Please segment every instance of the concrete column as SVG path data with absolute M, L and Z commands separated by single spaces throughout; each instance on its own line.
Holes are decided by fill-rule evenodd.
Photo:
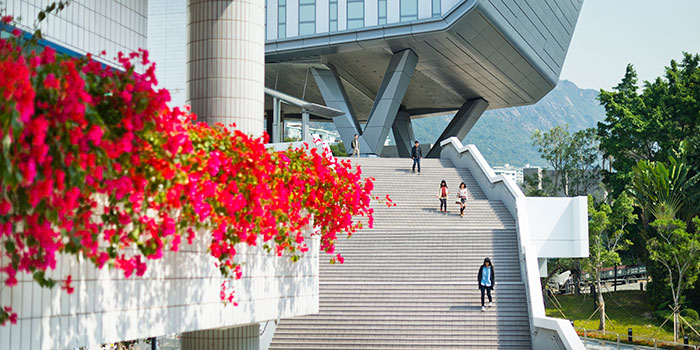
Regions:
M 308 111 L 302 111 L 302 127 L 301 131 L 302 137 L 302 141 L 307 142 L 312 142 L 311 136 L 309 130 L 309 128 L 310 116 Z
M 392 128 L 399 156 L 405 158 L 410 158 L 411 154 L 410 152 L 413 145 L 413 141 L 415 140 L 414 133 L 409 113 L 404 110 L 399 110 L 393 123 Z
M 440 142 L 450 137 L 456 137 L 461 141 L 465 138 L 467 134 L 487 108 L 489 103 L 482 98 L 478 98 L 465 102 L 457 112 L 451 121 L 440 136 L 436 141 L 431 149 L 426 156 L 426 158 L 439 158 L 441 150 Z
M 272 129 L 271 141 L 270 142 L 274 143 L 278 143 L 283 141 L 283 136 L 284 128 L 282 122 L 282 111 L 281 106 L 282 102 L 277 98 L 273 98 Z
M 355 134 L 360 135 L 360 151 L 365 152 L 369 150 L 369 146 L 364 141 L 361 135 L 362 131 L 353 109 L 336 71 L 335 71 L 331 65 L 330 69 L 323 69 L 311 68 L 311 72 L 327 106 L 333 108 L 343 111 L 344 115 L 333 118 L 333 122 L 342 140 L 347 152 L 351 154 L 351 143 Z
M 264 116 L 265 114 L 265 130 L 267 133 L 269 137 L 269 141 L 267 142 L 272 142 L 273 126 L 273 110 L 266 110 Z
M 259 350 L 259 339 L 260 325 L 256 324 L 231 328 L 206 330 L 182 333 L 181 338 L 181 350 L 198 350 L 202 349 L 215 350 L 228 350 L 232 349 L 241 350 Z
M 188 29 L 187 46 L 187 103 L 192 106 L 192 111 L 197 114 L 200 120 L 210 124 L 221 123 L 227 126 L 232 123 L 236 123 L 238 129 L 254 136 L 262 135 L 263 130 L 264 96 L 264 62 L 265 2 L 254 0 L 187 0 Z
M 394 121 L 407 89 L 418 61 L 418 57 L 412 50 L 408 49 L 395 53 L 392 57 L 375 100 L 362 136 L 369 146 L 369 150 L 376 155 L 380 155 L 382 151 L 390 129 Z

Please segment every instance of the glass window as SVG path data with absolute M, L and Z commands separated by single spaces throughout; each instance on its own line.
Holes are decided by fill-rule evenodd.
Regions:
M 360 28 L 364 26 L 364 0 L 348 0 L 347 5 L 347 25 L 348 29 Z
M 302 35 L 314 34 L 316 31 L 316 18 L 315 14 L 316 10 L 316 0 L 299 0 L 299 34 Z
M 418 19 L 418 0 L 400 0 L 400 21 L 404 22 L 405 21 L 409 21 Z
M 378 0 L 378 23 L 381 24 L 386 24 L 387 22 L 387 0 Z
M 286 0 L 278 0 L 278 38 L 285 38 L 286 36 Z
M 304 6 L 300 6 L 300 11 L 299 18 L 300 22 L 304 22 L 313 21 L 315 20 L 315 6 L 311 6 L 305 5 Z
M 329 5 L 329 31 L 334 32 L 332 31 L 337 31 L 338 23 L 337 25 L 338 13 L 338 0 L 330 0 Z
M 441 15 L 441 0 L 432 0 L 432 15 L 433 17 L 437 17 Z

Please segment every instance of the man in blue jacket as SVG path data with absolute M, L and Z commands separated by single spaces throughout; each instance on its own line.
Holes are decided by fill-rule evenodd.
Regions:
M 422 151 L 420 147 L 419 146 L 419 141 L 416 140 L 411 150 L 411 156 L 413 160 L 413 166 L 411 171 L 415 173 L 416 169 L 416 165 L 418 165 L 418 173 L 420 173 L 420 160 L 422 157 Z

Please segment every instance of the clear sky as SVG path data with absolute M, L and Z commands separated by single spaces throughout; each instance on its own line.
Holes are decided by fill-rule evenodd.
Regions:
M 627 64 L 632 63 L 637 70 L 640 81 L 654 79 L 663 74 L 663 67 L 667 66 L 671 59 L 680 60 L 683 51 L 700 54 L 700 0 L 585 0 L 561 74 L 561 79 L 571 80 L 580 87 L 595 89 L 609 89 L 618 84 L 624 73 Z

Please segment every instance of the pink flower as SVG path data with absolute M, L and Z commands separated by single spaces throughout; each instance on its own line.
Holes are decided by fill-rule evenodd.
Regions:
M 103 132 L 101 127 L 97 125 L 93 125 L 89 130 L 87 134 L 87 136 L 88 140 L 92 142 L 94 146 L 100 146 L 102 140 Z

